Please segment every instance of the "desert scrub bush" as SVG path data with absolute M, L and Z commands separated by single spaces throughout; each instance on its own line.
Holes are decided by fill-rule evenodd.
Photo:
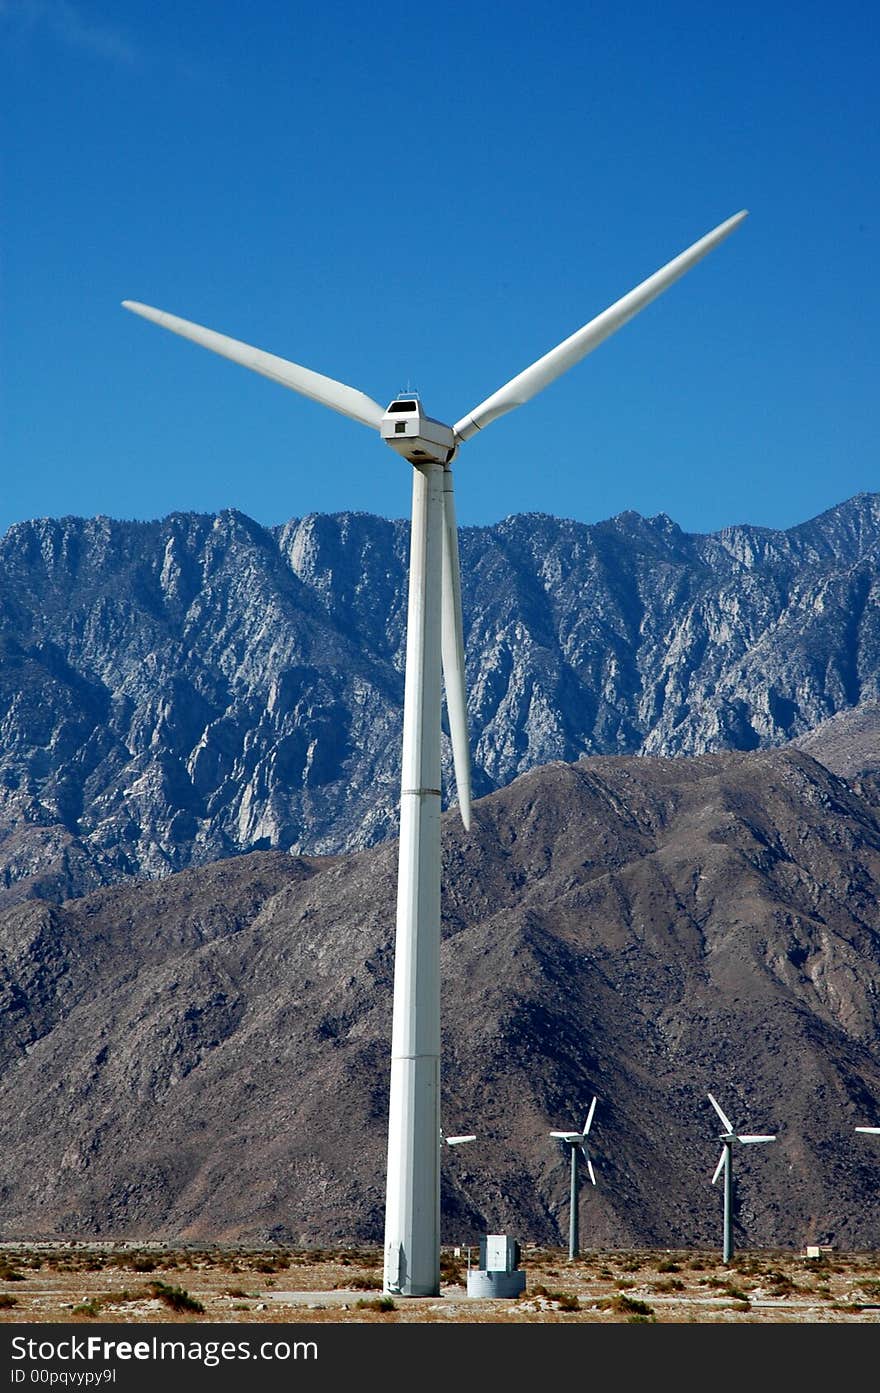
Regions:
M 5 1262 L 0 1262 L 0 1280 L 7 1281 L 22 1281 L 26 1280 L 25 1274 L 16 1268 Z
M 621 1293 L 610 1298 L 601 1304 L 604 1308 L 613 1310 L 618 1313 L 629 1315 L 654 1316 L 653 1308 L 647 1303 Z
M 579 1300 L 576 1294 L 572 1293 L 558 1292 L 553 1297 L 559 1310 L 565 1312 L 570 1312 L 579 1311 L 581 1308 Z
M 634 1257 L 628 1257 L 620 1261 L 618 1265 L 621 1271 L 626 1272 L 635 1272 L 640 1270 L 643 1265 L 642 1260 Z
M 440 1266 L 441 1279 L 448 1284 L 466 1285 L 466 1279 L 463 1274 L 461 1260 L 453 1255 L 441 1255 Z
M 747 1291 L 732 1282 L 728 1281 L 724 1286 L 725 1292 L 735 1300 L 742 1302 L 748 1302 L 750 1298 Z
M 153 1281 L 150 1285 L 151 1292 L 173 1311 L 200 1313 L 204 1312 L 204 1305 L 189 1294 L 183 1287 L 169 1285 L 159 1281 Z
M 614 1280 L 614 1284 L 618 1289 L 623 1290 L 632 1289 L 637 1283 L 631 1279 L 618 1278 Z
M 872 1300 L 880 1299 L 880 1281 L 864 1279 L 860 1279 L 857 1284 L 860 1290 Z
M 397 1309 L 396 1304 L 391 1296 L 380 1296 L 382 1297 L 371 1299 L 359 1299 L 355 1304 L 356 1309 L 373 1310 L 381 1312 L 389 1312 Z
M 5 1293 L 0 1293 L 0 1309 L 10 1309 L 18 1304 L 18 1298 L 12 1294 L 4 1292 Z
M 569 1311 L 580 1310 L 580 1304 L 576 1295 L 558 1290 L 550 1289 L 541 1283 L 530 1287 L 529 1297 L 541 1298 L 557 1305 L 560 1310 Z
M 685 1286 L 684 1282 L 675 1278 L 671 1278 L 656 1282 L 650 1288 L 656 1293 L 662 1293 L 666 1294 L 684 1290 Z
M 670 1260 L 663 1260 L 657 1264 L 657 1271 L 660 1273 L 676 1273 L 681 1270 L 680 1265 L 674 1261 Z
M 72 1308 L 72 1315 L 90 1319 L 95 1318 L 101 1313 L 101 1303 L 96 1297 L 92 1300 L 78 1304 Z
M 342 1284 L 344 1287 L 356 1290 L 367 1291 L 382 1290 L 382 1279 L 374 1275 L 356 1275 Z

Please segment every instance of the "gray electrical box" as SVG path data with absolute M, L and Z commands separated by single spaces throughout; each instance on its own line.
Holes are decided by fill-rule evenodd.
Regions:
M 504 1272 L 512 1272 L 518 1267 L 520 1252 L 519 1244 L 507 1234 L 490 1234 L 480 1240 L 480 1268 L 487 1271 Z
M 494 1298 L 519 1296 L 525 1288 L 525 1274 L 518 1269 L 521 1249 L 518 1242 L 508 1235 L 491 1233 L 480 1240 L 480 1268 L 469 1270 L 467 1276 L 467 1294 L 471 1297 Z

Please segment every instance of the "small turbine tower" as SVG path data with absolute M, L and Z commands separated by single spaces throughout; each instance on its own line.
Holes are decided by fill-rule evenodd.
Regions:
M 766 1143 L 776 1140 L 775 1134 L 738 1134 L 714 1097 L 709 1092 L 708 1097 L 726 1130 L 721 1134 L 722 1150 L 712 1181 L 713 1186 L 724 1171 L 723 1263 L 729 1263 L 733 1253 L 732 1232 L 732 1144 L 735 1139 L 744 1144 Z
M 570 1131 L 551 1131 L 549 1135 L 560 1140 L 571 1150 L 570 1196 L 569 1259 L 575 1259 L 579 1254 L 579 1160 L 583 1155 L 591 1182 L 595 1186 L 596 1180 L 587 1145 L 587 1139 L 594 1115 L 597 1099 L 594 1095 L 582 1132 Z

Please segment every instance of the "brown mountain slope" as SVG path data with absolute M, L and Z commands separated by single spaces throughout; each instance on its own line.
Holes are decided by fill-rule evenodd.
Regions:
M 709 1088 L 742 1130 L 779 1132 L 775 1145 L 738 1149 L 734 1161 L 742 1241 L 764 1246 L 826 1240 L 851 1249 L 880 1242 L 880 1148 L 852 1128 L 880 1119 L 880 815 L 868 799 L 800 750 L 789 749 L 682 759 L 598 758 L 544 767 L 477 803 L 469 837 L 451 812 L 444 821 L 444 1127 L 477 1132 L 479 1141 L 443 1156 L 445 1241 L 503 1229 L 526 1241 L 560 1241 L 568 1216 L 568 1163 L 547 1134 L 552 1127 L 580 1125 L 594 1091 L 599 1099 L 592 1133 L 598 1188 L 582 1195 L 585 1245 L 718 1245 L 721 1196 L 709 1184 L 719 1147 Z M 151 883 L 115 887 L 58 907 L 30 901 L 0 915 L 2 1034 L 1 1238 L 89 1234 L 291 1241 L 382 1240 L 396 843 L 354 855 L 304 861 L 273 851 L 227 860 Z

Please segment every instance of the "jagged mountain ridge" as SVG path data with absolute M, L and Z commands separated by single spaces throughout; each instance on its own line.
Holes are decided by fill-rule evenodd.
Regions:
M 396 832 L 404 653 L 407 525 L 361 514 L 315 515 L 269 530 L 236 512 L 216 516 L 185 514 L 150 523 L 46 518 L 13 526 L 0 544 L 0 904 L 35 895 L 58 901 L 121 878 L 152 877 L 244 851 L 269 847 L 323 854 L 372 845 Z M 770 748 L 802 735 L 840 711 L 880 698 L 879 495 L 863 494 L 785 533 L 742 525 L 708 536 L 684 534 L 669 518 L 626 513 L 594 527 L 532 514 L 461 532 L 470 721 L 477 795 L 503 786 L 530 767 L 589 754 L 691 755 L 712 750 Z M 451 787 L 451 760 L 444 744 L 446 787 Z
M 740 1149 L 735 1158 L 739 1247 L 794 1247 L 813 1241 L 850 1249 L 876 1247 L 880 1221 L 880 1151 L 854 1126 L 880 1122 L 880 800 L 791 748 L 683 759 L 596 757 L 534 770 L 475 804 L 473 830 L 466 836 L 454 811 L 444 816 L 443 1028 L 442 1113 L 446 1131 L 478 1133 L 476 1144 L 443 1158 L 444 1242 L 473 1241 L 483 1231 L 509 1231 L 525 1242 L 562 1242 L 568 1220 L 568 1159 L 547 1133 L 581 1124 L 593 1092 L 599 1097 L 591 1138 L 598 1185 L 582 1194 L 584 1246 L 712 1247 L 720 1244 L 721 1196 L 709 1183 L 720 1145 L 710 1090 L 742 1130 L 777 1132 L 773 1146 Z M 0 912 L 0 1180 L 4 1238 L 123 1237 L 314 1244 L 382 1240 L 397 845 L 390 841 L 368 851 L 325 859 L 256 852 L 136 885 L 116 885 L 62 906 L 31 900 Z

